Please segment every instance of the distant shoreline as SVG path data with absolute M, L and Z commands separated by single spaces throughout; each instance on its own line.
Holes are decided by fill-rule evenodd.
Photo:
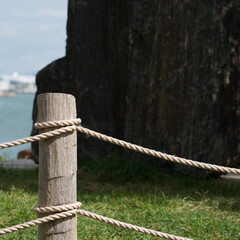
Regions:
M 36 88 L 35 80 L 35 76 L 29 75 L 20 75 L 16 72 L 15 72 L 11 75 L 0 74 L 0 96 L 12 97 L 17 93 L 35 93 L 37 89 Z

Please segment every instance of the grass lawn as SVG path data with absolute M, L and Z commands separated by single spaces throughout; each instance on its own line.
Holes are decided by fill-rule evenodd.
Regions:
M 199 179 L 160 171 L 144 164 L 123 162 L 116 157 L 110 157 L 103 159 L 87 159 L 80 164 L 78 174 L 78 200 L 84 204 L 82 208 L 111 218 L 175 235 L 198 239 L 240 239 L 240 185 L 236 183 L 230 183 L 217 179 Z M 38 202 L 37 170 L 31 171 L 8 170 L 0 169 L 0 229 L 37 218 L 36 214 L 31 211 Z M 153 237 L 123 229 L 80 216 L 78 216 L 78 239 L 155 239 Z M 0 239 L 37 239 L 37 226 L 14 233 L 2 235 Z

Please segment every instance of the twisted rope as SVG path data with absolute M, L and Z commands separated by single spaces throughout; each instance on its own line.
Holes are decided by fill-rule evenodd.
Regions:
M 82 133 L 88 136 L 91 136 L 100 140 L 107 142 L 138 152 L 148 155 L 163 159 L 169 161 L 181 164 L 190 166 L 219 172 L 226 173 L 240 174 L 240 169 L 233 168 L 220 166 L 219 165 L 211 164 L 195 161 L 188 159 L 182 158 L 175 156 L 167 154 L 147 148 L 134 144 L 108 136 L 80 126 L 77 126 L 77 130 Z
M 35 123 L 34 126 L 35 129 L 42 129 L 52 127 L 63 127 L 68 126 L 77 125 L 81 124 L 81 119 L 79 118 L 75 119 L 67 120 L 51 121 L 39 123 Z
M 16 146 L 32 142 L 38 141 L 52 137 L 67 133 L 72 132 L 76 130 L 76 126 L 69 126 L 67 127 L 63 127 L 59 129 L 54 130 L 44 133 L 40 134 L 30 137 L 17 140 L 13 141 L 7 142 L 0 144 L 0 149 L 2 149 Z
M 151 235 L 156 237 L 160 237 L 165 239 L 176 240 L 191 240 L 191 239 L 183 237 L 181 237 L 153 230 L 142 227 L 115 220 L 115 219 L 110 218 L 99 215 L 95 213 L 91 213 L 91 212 L 80 209 L 79 210 L 78 208 L 77 213 L 90 218 L 103 222 L 117 226 L 123 228 L 138 232 L 145 233 L 143 234 Z
M 75 202 L 77 203 L 69 204 L 61 205 L 57 206 L 41 207 L 36 207 L 32 210 L 36 213 L 41 214 L 39 213 L 43 214 L 50 213 L 63 212 L 71 210 L 80 208 L 83 205 L 79 202 Z
M 59 213 L 58 213 L 44 217 L 40 218 L 38 218 L 35 220 L 34 220 L 10 227 L 6 228 L 0 230 L 0 235 L 3 235 L 7 233 L 11 233 L 16 231 L 31 227 L 45 223 L 52 221 L 57 220 L 64 218 L 69 217 L 76 215 L 76 209 L 72 210 L 70 210 L 65 212 Z

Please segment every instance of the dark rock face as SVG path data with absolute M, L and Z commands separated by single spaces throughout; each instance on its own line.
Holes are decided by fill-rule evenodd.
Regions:
M 239 139 L 240 117 L 240 1 L 219 1 L 207 0 L 197 1 L 153 0 L 149 1 L 129 0 L 116 1 L 104 0 L 69 0 L 68 19 L 67 29 L 68 37 L 65 57 L 49 65 L 38 73 L 37 78 L 38 94 L 45 92 L 58 92 L 71 93 L 76 97 L 78 109 L 78 116 L 82 119 L 83 125 L 98 131 L 145 146 L 176 155 L 196 160 L 229 166 L 236 166 L 240 161 Z M 98 155 L 105 154 L 111 146 L 79 135 L 79 155 L 85 154 Z M 199 174 L 198 170 L 160 161 L 160 165 L 165 165 L 176 170 L 182 170 Z M 36 106 L 33 116 L 36 120 Z

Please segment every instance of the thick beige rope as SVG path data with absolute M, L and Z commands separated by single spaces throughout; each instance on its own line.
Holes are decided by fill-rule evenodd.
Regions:
M 225 173 L 227 173 L 240 174 L 240 169 L 233 168 L 220 166 L 218 165 L 211 164 L 195 161 L 188 159 L 182 158 L 175 156 L 163 153 L 159 151 L 151 150 L 151 149 L 140 146 L 121 140 L 99 133 L 81 126 L 77 126 L 77 130 L 82 133 L 88 135 L 86 136 L 91 136 L 100 140 L 102 140 L 131 150 L 159 158 L 169 161 L 175 162 L 181 164 L 204 169 L 209 170 Z
M 70 210 L 68 211 L 55 214 L 40 218 L 21 224 L 6 228 L 0 230 L 0 235 L 3 235 L 7 233 L 11 233 L 16 231 L 31 227 L 45 223 L 52 221 L 57 220 L 64 218 L 69 217 L 76 215 L 76 210 L 74 209 L 75 210 Z
M 79 118 L 75 119 L 67 120 L 51 121 L 39 123 L 35 123 L 34 126 L 35 129 L 42 129 L 52 127 L 63 127 L 68 126 L 77 125 L 81 124 L 81 119 Z
M 75 209 L 81 208 L 82 204 L 81 202 L 77 202 L 72 204 L 67 204 L 55 206 L 41 207 L 35 207 L 33 210 L 34 212 L 39 214 L 42 213 L 40 214 L 52 213 L 56 213 L 63 212 Z
M 111 218 L 106 217 L 80 209 L 79 209 L 75 211 L 77 212 L 77 213 L 87 217 L 92 218 L 99 221 L 114 225 L 131 230 L 154 236 L 156 237 L 160 237 L 165 239 L 178 240 L 191 240 L 191 239 L 183 237 L 181 237 L 153 230 L 142 227 L 115 220 Z
M 37 214 L 42 213 L 42 214 L 58 212 L 58 213 L 27 222 L 7 228 L 3 229 L 0 230 L 0 235 L 3 235 L 7 233 L 11 233 L 20 230 L 38 225 L 52 221 L 57 220 L 64 218 L 73 216 L 77 214 L 80 214 L 87 217 L 92 218 L 96 220 L 110 224 L 127 229 L 128 229 L 146 234 L 166 239 L 175 240 L 190 240 L 190 239 L 169 234 L 141 227 L 123 222 L 115 220 L 111 218 L 109 218 L 87 211 L 79 209 L 82 205 L 80 202 L 78 202 L 74 204 L 69 204 L 57 206 L 43 207 L 35 207 L 34 210 Z

